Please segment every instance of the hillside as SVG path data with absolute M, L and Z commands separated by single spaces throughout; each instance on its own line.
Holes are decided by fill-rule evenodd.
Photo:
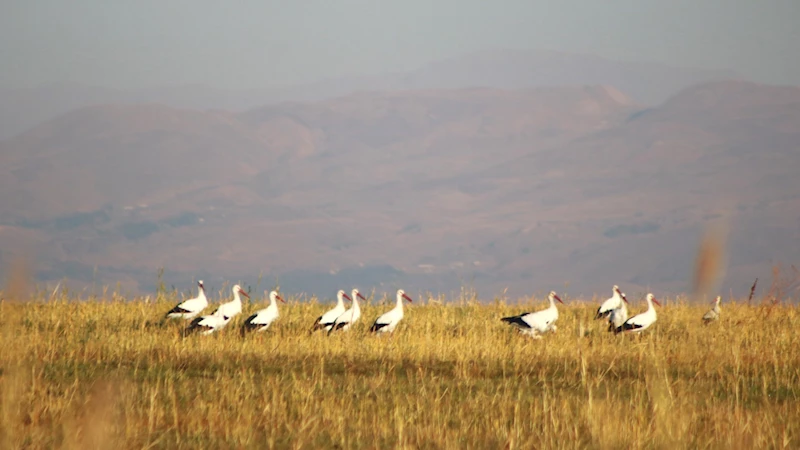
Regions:
M 609 86 L 513 90 L 477 89 L 364 92 L 319 102 L 272 105 L 240 113 L 200 112 L 155 105 L 91 107 L 64 115 L 0 145 L 7 162 L 0 171 L 0 258 L 7 262 L 15 251 L 36 254 L 40 278 L 53 280 L 66 275 L 80 282 L 124 280 L 130 288 L 151 289 L 157 267 L 166 266 L 169 282 L 181 284 L 200 277 L 210 282 L 278 276 L 285 289 L 325 294 L 343 284 L 398 286 L 447 291 L 471 284 L 488 296 L 507 288 L 516 293 L 566 288 L 571 293 L 606 292 L 614 282 L 633 292 L 649 289 L 685 291 L 701 229 L 710 220 L 727 216 L 732 227 L 729 275 L 724 288 L 745 289 L 756 275 L 767 279 L 772 262 L 790 262 L 799 250 L 800 201 L 792 169 L 797 167 L 800 123 L 800 89 L 718 81 L 685 90 L 658 107 L 645 108 Z
M 794 173 L 799 157 L 800 89 L 756 85 L 751 83 L 725 82 L 700 85 L 682 92 L 660 107 L 637 112 L 622 125 L 583 137 L 546 156 L 529 155 L 488 171 L 480 177 L 508 185 L 512 179 L 521 182 L 530 176 L 527 166 L 542 165 L 563 176 L 551 177 L 545 189 L 529 186 L 502 195 L 519 199 L 518 209 L 538 195 L 543 210 L 564 224 L 558 227 L 559 240 L 571 241 L 578 245 L 564 245 L 560 254 L 538 273 L 558 277 L 563 267 L 600 278 L 612 278 L 621 271 L 627 274 L 626 282 L 644 288 L 648 285 L 679 291 L 686 288 L 702 227 L 720 218 L 731 226 L 727 287 L 743 290 L 755 277 L 768 278 L 772 263 L 792 263 L 799 249 L 797 224 L 800 217 L 800 195 Z M 507 247 L 524 247 L 527 241 L 538 241 L 537 237 L 507 237 Z M 521 270 L 529 265 L 516 258 L 513 264 Z

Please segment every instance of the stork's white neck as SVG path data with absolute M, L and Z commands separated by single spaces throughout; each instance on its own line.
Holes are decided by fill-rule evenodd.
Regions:
M 651 312 L 651 313 L 655 314 L 655 308 L 653 304 L 652 300 L 649 295 L 646 299 L 648 304 L 648 308 L 647 312 Z
M 400 293 L 397 294 L 396 302 L 397 306 L 395 307 L 402 310 L 403 308 L 403 295 Z
M 353 310 L 356 311 L 360 311 L 360 306 L 358 300 L 358 294 L 357 292 L 353 292 L 351 295 L 352 298 L 351 298 L 353 305 Z

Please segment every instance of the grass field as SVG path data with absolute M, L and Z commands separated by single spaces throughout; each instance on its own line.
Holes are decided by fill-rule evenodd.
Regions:
M 597 302 L 564 299 L 557 333 L 533 341 L 498 320 L 502 316 L 545 307 L 544 298 L 508 302 L 444 301 L 416 296 L 394 336 L 374 337 L 365 332 L 374 317 L 392 306 L 391 302 L 365 305 L 363 318 L 352 331 L 338 335 L 308 334 L 309 325 L 333 303 L 291 299 L 280 305 L 282 317 L 265 334 L 240 337 L 238 326 L 247 313 L 264 305 L 248 303 L 239 319 L 217 335 L 181 337 L 182 323 L 161 323 L 161 317 L 176 301 L 166 296 L 151 302 L 108 295 L 108 299 L 71 300 L 67 297 L 23 302 L 2 301 L 0 313 L 2 324 L 0 424 L 1 448 L 102 448 L 106 449 L 213 448 L 664 448 L 800 448 L 800 316 L 795 306 L 767 307 L 724 301 L 721 321 L 704 327 L 699 319 L 708 307 L 666 298 L 657 323 L 640 338 L 608 335 L 600 321 L 591 321 Z M 630 298 L 632 315 L 644 309 L 642 298 Z

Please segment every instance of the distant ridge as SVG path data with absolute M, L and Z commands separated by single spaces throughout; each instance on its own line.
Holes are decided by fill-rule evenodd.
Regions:
M 729 71 L 678 68 L 656 63 L 617 61 L 592 55 L 562 53 L 553 51 L 496 49 L 489 51 L 481 51 L 429 63 L 409 72 L 335 78 L 300 85 L 257 89 L 228 90 L 199 85 L 169 86 L 144 89 L 118 89 L 70 83 L 62 83 L 30 89 L 0 89 L 0 140 L 11 137 L 49 119 L 74 109 L 97 104 L 159 103 L 175 107 L 201 110 L 214 109 L 240 111 L 264 105 L 290 101 L 311 102 L 347 95 L 359 91 L 388 91 L 477 87 L 512 89 L 559 86 L 604 85 L 614 86 L 644 105 L 655 105 L 684 88 L 704 81 L 739 78 L 736 73 Z

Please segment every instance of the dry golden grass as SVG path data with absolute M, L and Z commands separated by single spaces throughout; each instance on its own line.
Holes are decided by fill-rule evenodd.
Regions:
M 0 392 L 0 447 L 5 448 L 483 448 L 779 448 L 800 446 L 800 316 L 793 306 L 751 306 L 724 301 L 721 321 L 704 327 L 700 318 L 709 305 L 690 305 L 671 298 L 658 310 L 659 321 L 640 338 L 608 335 L 600 321 L 590 321 L 598 302 L 569 300 L 561 310 L 558 332 L 538 341 L 526 338 L 498 320 L 502 316 L 544 307 L 543 298 L 519 303 L 460 301 L 452 303 L 416 298 L 394 336 L 373 337 L 366 332 L 371 320 L 391 304 L 365 304 L 363 318 L 352 331 L 336 335 L 307 334 L 312 321 L 332 304 L 288 298 L 278 321 L 265 334 L 240 337 L 238 327 L 246 314 L 264 304 L 245 305 L 245 312 L 219 335 L 181 337 L 182 323 L 161 322 L 162 315 L 175 304 L 175 297 L 148 302 L 111 295 L 81 301 L 44 292 L 28 302 L 1 302 L 2 338 Z M 630 297 L 632 314 L 643 309 L 643 302 Z

